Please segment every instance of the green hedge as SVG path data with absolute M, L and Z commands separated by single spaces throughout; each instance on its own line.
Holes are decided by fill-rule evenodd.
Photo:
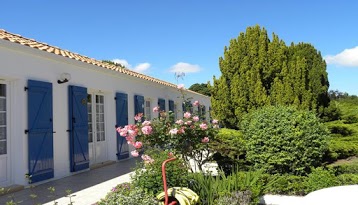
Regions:
M 304 175 L 310 172 L 310 167 L 316 167 L 321 165 L 323 155 L 328 147 L 327 141 L 329 137 L 329 133 L 326 127 L 320 121 L 313 112 L 298 110 L 292 107 L 278 106 L 269 106 L 250 113 L 244 117 L 241 126 L 246 145 L 246 160 L 252 164 L 254 169 L 262 169 L 269 173 Z

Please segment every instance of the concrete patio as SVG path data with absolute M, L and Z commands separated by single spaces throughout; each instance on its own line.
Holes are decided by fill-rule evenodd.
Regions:
M 58 205 L 66 205 L 70 203 L 70 198 L 67 197 L 66 190 L 70 190 L 73 196 L 71 199 L 76 205 L 90 205 L 95 203 L 105 196 L 114 186 L 121 183 L 130 181 L 130 173 L 135 166 L 136 159 L 130 159 L 111 163 L 110 164 L 102 167 L 96 168 L 71 176 L 37 185 L 32 188 L 28 187 L 19 191 L 0 196 L 0 203 L 1 205 L 5 204 L 12 199 L 22 205 L 29 205 L 40 204 L 53 205 L 56 200 Z M 50 187 L 54 187 L 56 191 L 52 194 L 48 189 Z M 34 199 L 30 197 L 31 193 L 38 196 Z

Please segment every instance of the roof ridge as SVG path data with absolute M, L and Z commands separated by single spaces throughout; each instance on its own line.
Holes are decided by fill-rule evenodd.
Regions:
M 134 71 L 129 69 L 122 65 L 123 67 L 112 64 L 83 55 L 64 49 L 62 49 L 56 46 L 50 45 L 48 43 L 36 41 L 35 39 L 27 38 L 22 36 L 18 34 L 11 33 L 3 29 L 0 29 L 0 39 L 5 40 L 22 45 L 26 46 L 57 55 L 65 57 L 90 64 L 105 68 L 109 70 L 117 71 L 117 72 L 132 76 L 153 82 L 171 87 L 176 87 L 176 85 L 147 75 L 140 73 Z M 44 48 L 47 46 L 49 48 Z

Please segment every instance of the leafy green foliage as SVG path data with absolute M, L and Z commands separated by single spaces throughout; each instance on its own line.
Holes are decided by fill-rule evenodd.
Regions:
M 337 123 L 329 123 L 331 124 L 326 124 L 328 125 L 328 129 L 330 130 L 332 134 L 338 134 L 342 136 L 348 136 L 353 134 L 354 132 L 354 131 L 351 127 L 351 126 L 345 124 Z
M 304 183 L 307 177 L 303 176 L 297 176 L 285 174 L 284 175 L 280 175 L 276 174 L 277 175 L 272 175 L 266 180 L 268 181 L 266 185 L 265 186 L 264 192 L 268 194 L 290 195 L 304 195 L 305 193 L 305 187 Z
M 321 115 L 329 104 L 329 98 L 327 93 L 329 84 L 326 69 L 326 65 L 320 53 L 311 45 L 306 43 L 292 44 L 288 47 L 275 33 L 270 41 L 265 29 L 257 26 L 247 28 L 245 33 L 242 33 L 235 39 L 230 40 L 230 46 L 224 48 L 224 55 L 219 58 L 219 63 L 221 75 L 218 79 L 214 75 L 211 99 L 214 117 L 221 121 L 224 127 L 237 129 L 242 116 L 246 113 L 266 105 L 292 105 L 300 109 L 315 110 Z
M 321 167 L 317 168 L 312 170 L 312 173 L 309 174 L 306 181 L 305 182 L 305 192 L 308 193 L 317 190 L 329 187 L 336 186 L 339 184 L 337 179 L 335 175 L 333 170 L 329 169 L 329 170 L 324 169 Z
M 131 184 L 127 183 L 123 183 L 118 185 L 110 191 L 105 198 L 96 203 L 98 205 L 123 205 L 144 204 L 153 204 L 153 205 L 158 203 L 155 198 L 155 197 L 151 195 L 137 187 L 133 187 Z
M 122 65 L 122 64 L 114 62 L 110 60 L 102 60 L 102 62 L 117 66 L 123 68 L 124 68 L 126 67 Z
M 242 131 L 231 129 L 223 128 L 221 129 L 220 129 L 218 133 L 212 141 L 212 143 L 210 147 L 213 151 L 218 152 L 223 156 L 229 157 L 230 158 L 234 160 L 238 160 L 239 156 L 244 154 L 245 152 L 245 146 L 243 136 L 241 132 Z
M 243 134 L 247 147 L 246 160 L 251 163 L 254 169 L 262 169 L 269 173 L 276 173 L 283 174 L 288 173 L 298 175 L 303 175 L 309 172 L 311 167 L 316 167 L 321 165 L 323 153 L 327 150 L 328 146 L 327 141 L 329 133 L 326 127 L 319 120 L 313 112 L 298 110 L 292 107 L 278 106 L 268 106 L 253 112 L 245 116 L 242 124 Z
M 334 161 L 338 159 L 345 159 L 345 158 L 358 155 L 358 138 L 356 137 L 343 137 L 345 138 L 339 137 L 335 137 L 331 139 L 329 143 L 329 151 L 328 153 L 330 161 Z
M 347 174 L 353 174 L 358 175 L 358 163 L 354 163 L 352 164 L 345 164 L 332 166 L 332 169 L 335 170 L 336 175 Z M 358 162 L 358 160 L 356 161 Z
M 338 185 L 342 186 L 345 185 L 357 185 L 358 183 L 358 174 L 342 174 L 337 176 Z
M 218 200 L 236 200 L 239 198 L 233 195 L 239 192 L 245 192 L 249 191 L 251 198 L 250 197 L 251 204 L 258 204 L 259 197 L 262 193 L 263 187 L 262 173 L 257 171 L 258 172 L 243 172 L 233 171 L 230 175 L 226 176 L 223 172 L 220 172 L 219 176 L 208 176 L 196 173 L 191 175 L 192 181 L 191 179 L 190 188 L 199 195 L 202 204 L 212 205 L 216 205 L 218 202 Z M 219 199 L 224 198 L 226 199 Z
M 163 191 L 164 190 L 163 185 L 162 174 L 161 165 L 162 167 L 162 162 L 168 159 L 168 152 L 155 149 L 146 151 L 146 154 L 150 155 L 155 162 L 149 163 L 143 161 L 139 162 L 136 168 L 135 173 L 132 177 L 133 185 L 147 192 L 152 193 L 155 195 Z M 177 186 L 182 187 L 188 187 L 188 168 L 182 159 L 178 159 L 170 162 L 166 166 L 167 187 L 173 187 Z
M 188 88 L 188 89 L 193 91 L 207 96 L 211 96 L 210 87 L 209 89 L 208 84 L 203 83 L 199 84 L 200 83 L 196 83 L 192 85 Z

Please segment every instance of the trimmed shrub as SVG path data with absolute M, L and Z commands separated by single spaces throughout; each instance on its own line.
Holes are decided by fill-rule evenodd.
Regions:
M 308 175 L 307 179 L 304 184 L 306 193 L 310 193 L 310 192 L 325 188 L 339 185 L 339 182 L 336 177 L 333 170 L 329 169 L 330 170 L 323 169 L 322 167 L 318 167 L 320 168 L 313 169 L 311 173 Z
M 343 174 L 338 176 L 337 175 L 337 180 L 339 185 L 357 185 L 358 183 L 358 174 Z
M 234 164 L 241 168 L 243 167 L 242 159 L 240 159 L 244 157 L 245 150 L 245 146 L 243 138 L 241 131 L 230 129 L 222 128 L 211 142 L 210 144 L 210 148 L 214 154 L 213 159 L 217 162 L 220 169 L 224 171 L 226 175 L 230 174 L 234 168 Z
M 156 149 L 145 151 L 155 161 L 151 163 L 147 163 L 144 161 L 139 162 L 135 170 L 135 174 L 131 177 L 133 185 L 142 189 L 145 191 L 156 195 L 164 190 L 163 186 L 162 173 L 161 167 L 163 161 L 169 158 L 168 157 L 169 152 Z M 167 163 L 166 168 L 167 187 L 188 187 L 188 168 L 182 159 L 178 159 Z
M 339 159 L 344 159 L 349 157 L 358 155 L 358 139 L 355 137 L 346 137 L 342 138 L 334 138 L 330 139 L 329 144 L 328 158 L 332 161 Z
M 292 107 L 278 106 L 269 106 L 249 113 L 244 117 L 241 125 L 246 145 L 246 160 L 252 164 L 254 169 L 262 169 L 267 172 L 273 174 L 283 174 L 287 173 L 297 175 L 304 175 L 310 172 L 310 167 L 316 167 L 321 165 L 323 155 L 329 146 L 327 142 L 329 135 L 328 130 L 319 120 L 313 112 L 298 110 Z
M 328 128 L 331 132 L 333 134 L 339 134 L 343 136 L 348 136 L 353 134 L 354 132 L 354 131 L 349 125 L 341 124 L 330 124 L 329 123 Z
M 290 195 L 304 195 L 305 193 L 305 184 L 304 184 L 307 177 L 303 176 L 297 176 L 285 174 L 286 175 L 281 175 L 275 174 L 277 175 L 272 175 L 266 180 L 268 181 L 265 187 L 264 192 L 268 194 Z
M 356 174 L 358 177 L 358 164 L 343 164 L 345 165 L 340 165 L 332 166 L 332 168 L 335 172 L 336 175 L 347 174 Z
M 353 114 L 343 117 L 343 119 L 346 125 L 347 124 L 353 124 L 358 122 L 358 117 L 356 115 L 352 115 Z

